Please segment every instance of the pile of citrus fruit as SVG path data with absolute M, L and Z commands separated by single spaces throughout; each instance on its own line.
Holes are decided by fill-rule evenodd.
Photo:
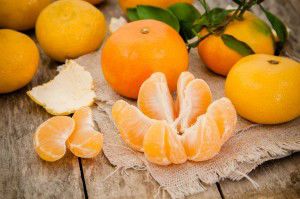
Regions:
M 186 162 L 187 160 L 198 161 L 202 161 L 210 159 L 216 155 L 220 150 L 222 145 L 233 135 L 237 119 L 236 111 L 229 99 L 222 98 L 211 103 L 212 99 L 211 92 L 206 82 L 200 79 L 196 79 L 191 73 L 187 72 L 181 73 L 177 85 L 177 95 L 176 102 L 174 102 L 168 87 L 166 78 L 163 73 L 158 72 L 152 74 L 142 85 L 139 91 L 138 100 L 138 105 L 139 109 L 122 100 L 116 102 L 112 109 L 112 115 L 116 125 L 124 141 L 135 150 L 143 151 L 147 159 L 151 162 L 161 165 L 178 164 Z
M 149 161 L 160 165 L 179 164 L 188 161 L 203 161 L 213 158 L 220 150 L 222 145 L 233 135 L 237 119 L 236 113 L 253 122 L 264 124 L 276 124 L 289 121 L 300 116 L 300 64 L 288 58 L 275 56 L 282 49 L 287 38 L 287 30 L 283 23 L 275 16 L 264 8 L 262 4 L 251 4 L 255 1 L 233 2 L 240 4 L 237 9 L 229 10 L 218 8 L 209 8 L 205 0 L 200 2 L 204 9 L 202 15 L 192 4 L 194 0 L 119 0 L 120 7 L 132 22 L 121 21 L 122 26 L 111 34 L 106 41 L 101 52 L 101 68 L 105 78 L 112 89 L 124 97 L 137 99 L 138 108 L 122 100 L 116 102 L 112 108 L 113 119 L 124 141 L 135 150 L 143 152 Z M 61 62 L 98 50 L 107 32 L 105 17 L 94 5 L 103 0 L 42 0 L 38 1 L 14 0 L 0 0 L 0 27 L 6 29 L 0 29 L 0 94 L 12 92 L 24 86 L 31 81 L 38 68 L 39 60 L 39 52 L 35 43 L 26 35 L 16 31 L 24 31 L 35 27 L 36 38 L 42 50 L 52 59 Z M 102 150 L 103 136 L 94 129 L 91 109 L 87 107 L 93 103 L 95 97 L 92 76 L 75 62 L 67 61 L 64 69 L 51 81 L 28 92 L 30 97 L 53 115 L 66 115 L 74 113 L 73 117 L 63 116 L 54 116 L 39 126 L 34 135 L 35 149 L 41 158 L 48 161 L 55 161 L 63 157 L 67 148 L 76 156 L 86 158 L 94 157 Z M 188 50 L 192 47 L 197 47 L 200 58 L 209 69 L 219 75 L 227 76 L 225 88 L 226 97 L 212 102 L 212 95 L 209 86 L 201 79 L 195 78 L 188 70 L 189 61 Z M 270 26 L 248 10 L 254 5 L 258 5 L 266 16 L 276 33 L 274 35 Z M 189 42 L 196 38 L 197 42 Z M 176 100 L 174 94 L 177 90 Z
M 106 22 L 103 14 L 95 7 L 91 3 L 96 4 L 101 2 L 101 0 L 89 0 L 89 3 L 81 0 L 58 0 L 60 1 L 48 0 L 31 1 L 23 0 L 0 0 L 0 28 L 8 28 L 6 29 L 0 29 L 0 48 L 1 52 L 0 59 L 0 93 L 5 93 L 12 92 L 24 86 L 31 81 L 38 68 L 39 58 L 39 53 L 35 43 L 26 35 L 14 30 L 22 31 L 30 29 L 35 27 L 36 35 L 38 42 L 47 55 L 57 61 L 63 62 L 67 59 L 76 58 L 81 55 L 94 51 L 99 47 L 106 33 Z

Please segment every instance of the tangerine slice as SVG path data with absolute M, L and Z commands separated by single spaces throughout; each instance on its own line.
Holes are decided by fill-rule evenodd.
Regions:
M 47 120 L 40 125 L 37 129 L 34 136 L 34 146 L 37 153 L 42 159 L 48 161 L 53 162 L 60 159 L 65 155 L 66 151 L 66 142 L 69 137 L 74 130 L 75 126 L 75 122 L 72 118 L 65 116 L 56 116 Z
M 212 95 L 209 87 L 205 81 L 201 79 L 195 79 L 193 75 L 189 72 L 185 72 L 180 75 L 178 82 L 178 95 L 177 99 L 179 107 L 179 115 L 177 119 L 176 123 L 179 123 L 179 131 L 183 132 L 187 128 L 191 126 L 196 121 L 198 116 L 204 114 L 212 100 Z
M 172 128 L 169 124 L 164 121 L 156 121 L 149 129 L 145 135 L 143 144 L 144 148 L 144 153 L 147 160 L 153 163 L 160 165 L 168 165 L 172 163 L 177 164 L 183 163 L 188 159 L 185 153 L 184 148 L 181 142 L 180 138 L 175 129 Z
M 75 122 L 75 129 L 67 141 L 67 145 L 71 152 L 75 155 L 82 158 L 92 158 L 98 155 L 101 150 L 102 150 L 103 142 L 103 135 L 99 132 L 94 129 L 94 125 L 92 111 L 90 107 L 82 107 L 74 113 L 73 118 Z
M 142 85 L 140 88 L 137 103 L 139 108 L 144 114 L 153 119 L 161 120 L 165 120 L 169 122 L 174 122 L 174 104 L 173 99 L 170 93 L 165 75 L 160 72 L 156 72 L 151 75 Z
M 189 160 L 196 161 L 204 161 L 213 158 L 220 151 L 221 147 L 221 140 L 217 125 L 215 121 L 205 115 L 203 115 L 199 117 L 194 125 L 187 129 L 185 131 L 183 135 L 183 144 Z
M 116 125 L 117 128 L 121 135 L 123 139 L 128 145 L 134 149 L 139 151 L 143 151 L 143 142 L 144 136 L 148 129 L 149 129 L 153 122 L 153 120 L 149 118 L 139 111 L 136 107 L 129 104 L 123 100 L 119 100 L 113 105 L 112 110 L 112 116 Z
M 192 73 L 188 72 L 182 72 L 177 82 L 177 96 L 175 104 L 176 114 L 177 117 L 180 111 L 180 107 L 184 106 L 183 105 L 184 91 L 188 83 L 194 79 L 195 79 L 194 75 Z
M 219 130 L 220 136 L 222 140 L 222 144 L 224 143 L 233 135 L 234 131 L 237 121 L 237 114 L 235 109 L 232 103 L 228 98 L 224 97 L 220 99 L 213 102 L 208 108 L 207 113 L 206 113 L 208 118 L 209 117 L 213 119 L 216 123 Z

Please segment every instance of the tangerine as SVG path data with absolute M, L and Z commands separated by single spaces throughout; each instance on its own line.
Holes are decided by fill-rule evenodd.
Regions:
M 126 24 L 113 33 L 107 40 L 103 47 L 101 59 L 103 74 L 107 81 L 116 92 L 123 96 L 136 99 L 138 95 L 139 89 L 143 82 L 154 72 L 163 72 L 166 76 L 170 89 L 174 92 L 177 80 L 181 72 L 187 70 L 188 66 L 188 52 L 184 42 L 178 33 L 168 25 L 162 22 L 154 20 L 141 20 Z
M 56 60 L 62 62 L 66 59 L 71 59 L 86 54 L 95 50 L 99 47 L 106 33 L 106 24 L 104 16 L 99 10 L 89 3 L 81 0 L 59 0 L 46 7 L 40 14 L 37 20 L 36 27 L 36 36 L 41 46 L 47 55 Z
M 0 29 L 0 89 L 0 93 L 6 93 L 14 91 L 24 86 L 30 82 L 35 74 L 37 70 L 39 62 L 39 52 L 37 46 L 31 38 L 24 34 L 13 30 L 7 29 Z
M 253 122 L 264 124 L 276 124 L 286 122 L 296 118 L 300 115 L 300 64 L 294 60 L 284 57 L 260 54 L 257 54 L 244 57 L 236 63 L 228 75 L 225 86 L 226 95 L 233 103 L 241 116 Z
M 0 0 L 0 27 L 12 29 L 22 31 L 34 28 L 37 19 L 41 11 L 47 6 L 55 0 L 30 0 L 32 1 L 26 0 Z
M 246 11 L 243 16 L 243 20 L 235 20 L 230 23 L 225 29 L 224 34 L 228 34 L 235 37 L 237 39 L 248 44 L 255 53 L 274 54 L 275 49 L 273 35 L 270 27 L 262 20 L 250 12 Z M 237 61 L 243 57 L 236 51 L 232 49 L 225 45 L 223 41 L 219 35 L 210 35 L 202 41 L 200 43 L 198 46 L 198 51 L 199 55 L 206 66 L 214 72 L 221 75 L 226 76 L 231 68 Z M 204 29 L 201 32 L 202 35 L 206 35 L 208 30 Z

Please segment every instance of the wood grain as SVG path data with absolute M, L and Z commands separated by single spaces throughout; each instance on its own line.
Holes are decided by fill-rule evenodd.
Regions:
M 0 198 L 83 198 L 82 182 L 77 158 L 69 154 L 62 159 L 54 163 L 48 163 L 40 159 L 36 154 L 33 147 L 33 134 L 38 125 L 50 117 L 42 108 L 37 105 L 26 96 L 26 91 L 32 87 L 48 81 L 54 76 L 57 63 L 52 62 L 48 57 L 41 53 L 41 58 L 38 72 L 32 82 L 32 83 L 20 90 L 9 94 L 0 95 L 0 113 L 1 117 L 0 122 L 0 171 L 1 175 L 0 180 Z M 28 34 L 34 35 L 30 31 Z
M 300 196 L 300 153 L 298 153 L 280 160 L 276 160 L 267 162 L 260 166 L 249 174 L 250 177 L 259 184 L 259 189 L 254 188 L 254 187 L 248 180 L 244 179 L 238 182 L 226 180 L 220 183 L 223 194 L 225 198 L 235 199 L 240 198 L 299 198 Z

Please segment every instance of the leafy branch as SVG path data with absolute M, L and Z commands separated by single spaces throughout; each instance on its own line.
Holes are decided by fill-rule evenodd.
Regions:
M 177 3 L 172 5 L 166 9 L 150 6 L 144 6 L 140 5 L 135 8 L 131 8 L 127 10 L 127 15 L 130 21 L 133 21 L 143 19 L 155 19 L 167 23 L 177 31 L 178 31 L 181 36 L 187 45 L 188 49 L 197 47 L 199 43 L 212 34 L 221 36 L 224 44 L 243 55 L 255 53 L 254 52 L 249 45 L 235 38 L 231 35 L 224 35 L 224 32 L 227 26 L 234 20 L 243 20 L 243 16 L 246 11 L 251 9 L 253 6 L 257 6 L 264 12 L 272 27 L 276 32 L 279 39 L 276 46 L 276 54 L 279 54 L 281 50 L 282 50 L 287 39 L 287 31 L 285 26 L 280 19 L 264 8 L 261 4 L 264 0 L 232 0 L 239 6 L 235 9 L 225 9 L 217 7 L 211 9 L 205 0 L 198 0 L 205 12 L 201 15 L 195 7 L 186 3 Z M 207 30 L 205 34 L 202 33 L 203 28 Z

